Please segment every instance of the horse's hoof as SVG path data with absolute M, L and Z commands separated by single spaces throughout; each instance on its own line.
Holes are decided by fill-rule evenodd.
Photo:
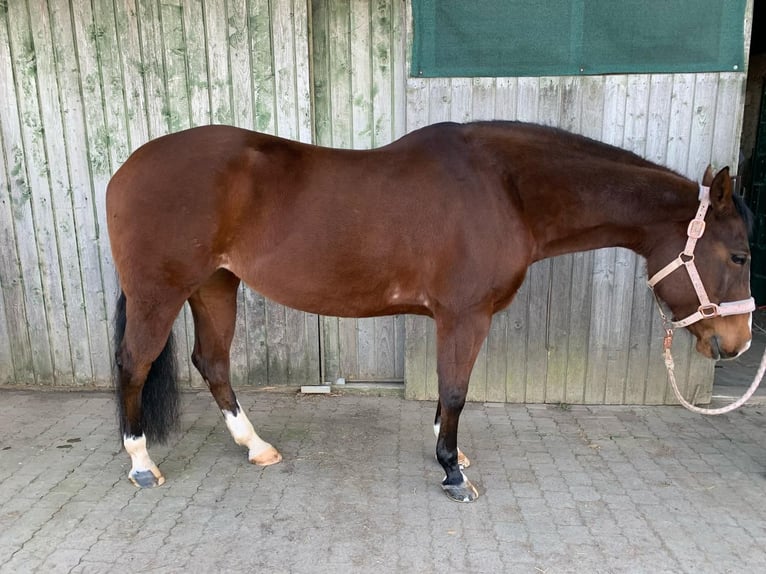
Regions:
M 477 490 L 473 485 L 466 477 L 460 485 L 450 485 L 442 483 L 442 487 L 446 495 L 453 501 L 465 503 L 473 502 L 480 496 Z
M 152 488 L 160 486 L 166 481 L 164 477 L 157 469 L 156 473 L 152 470 L 143 470 L 141 471 L 131 471 L 129 474 L 129 479 L 136 487 L 143 488 Z
M 249 456 L 249 461 L 253 464 L 261 466 L 268 466 L 282 462 L 282 456 L 273 446 L 269 446 L 267 449 L 254 456 Z
M 458 448 L 458 464 L 461 470 L 462 470 L 469 467 L 471 463 L 470 459 Z

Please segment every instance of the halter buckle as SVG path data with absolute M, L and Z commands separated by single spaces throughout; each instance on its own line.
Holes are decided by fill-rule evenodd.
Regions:
M 715 304 L 711 303 L 706 305 L 700 305 L 698 310 L 703 319 L 707 319 L 712 318 L 718 316 L 719 312 L 719 307 Z
M 694 239 L 698 239 L 702 237 L 704 233 L 706 224 L 704 220 L 700 219 L 693 219 L 689 224 L 687 230 L 687 234 L 689 238 Z

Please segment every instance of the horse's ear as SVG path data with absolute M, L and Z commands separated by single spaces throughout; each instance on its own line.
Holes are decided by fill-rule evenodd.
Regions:
M 727 166 L 720 170 L 715 176 L 710 184 L 710 199 L 712 207 L 716 213 L 723 213 L 731 209 L 732 205 L 732 182 L 729 173 L 729 167 Z
M 707 187 L 711 187 L 714 177 L 714 173 L 712 167 L 709 163 L 703 175 L 702 181 L 702 185 Z

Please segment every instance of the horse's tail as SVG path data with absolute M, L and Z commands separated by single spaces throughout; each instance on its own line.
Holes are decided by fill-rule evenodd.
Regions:
M 177 383 L 177 368 L 173 333 L 171 331 L 164 348 L 152 364 L 141 393 L 141 427 L 147 439 L 154 442 L 165 442 L 171 431 L 177 428 L 179 417 L 179 389 Z M 124 336 L 126 323 L 126 298 L 122 291 L 117 302 L 114 320 L 114 346 L 119 362 L 119 354 Z M 121 438 L 125 435 L 128 428 L 123 401 L 123 389 L 120 385 L 119 366 L 116 367 L 115 382 Z

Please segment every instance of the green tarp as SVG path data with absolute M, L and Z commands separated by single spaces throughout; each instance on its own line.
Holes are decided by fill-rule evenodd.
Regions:
M 746 0 L 412 0 L 414 20 L 412 75 L 424 77 L 467 76 L 527 76 L 629 73 L 650 73 L 744 71 L 744 19 Z

